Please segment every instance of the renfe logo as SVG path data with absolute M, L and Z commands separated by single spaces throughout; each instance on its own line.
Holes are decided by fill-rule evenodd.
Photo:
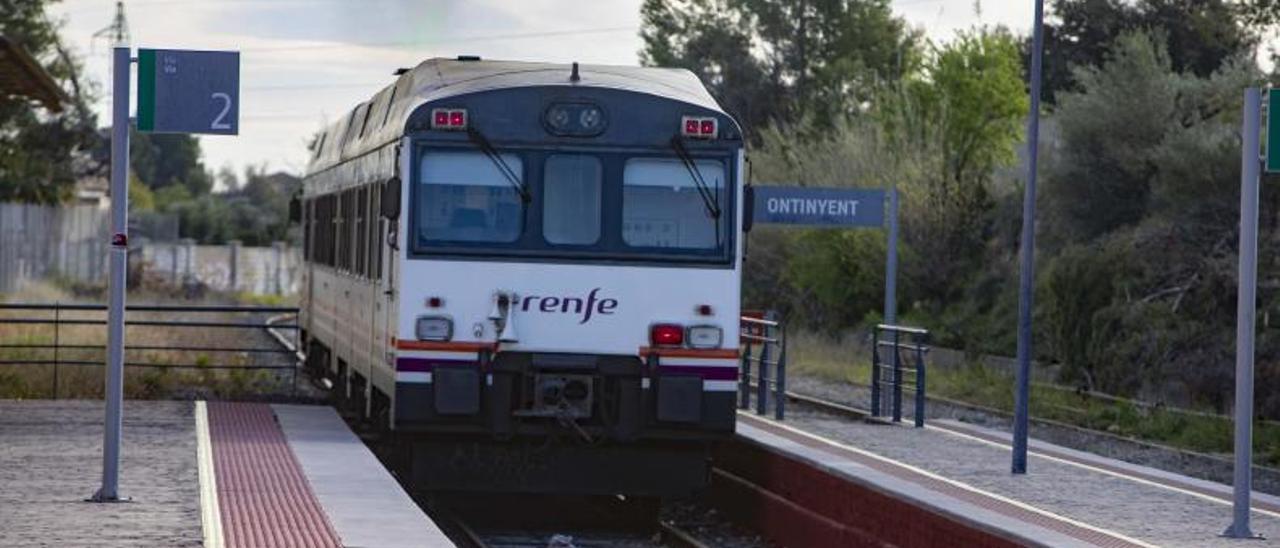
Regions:
M 612 315 L 619 304 L 617 300 L 612 298 L 597 299 L 597 295 L 601 288 L 592 289 L 586 298 L 530 295 L 524 297 L 520 306 L 522 311 L 527 312 L 531 310 L 546 313 L 571 313 L 581 315 L 581 320 L 577 323 L 584 324 L 590 320 L 593 314 Z

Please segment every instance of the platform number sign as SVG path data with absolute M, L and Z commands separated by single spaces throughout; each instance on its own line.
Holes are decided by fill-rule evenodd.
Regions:
M 238 134 L 239 96 L 239 52 L 141 49 L 138 52 L 138 90 L 137 127 L 139 131 L 161 133 L 188 133 L 234 135 Z

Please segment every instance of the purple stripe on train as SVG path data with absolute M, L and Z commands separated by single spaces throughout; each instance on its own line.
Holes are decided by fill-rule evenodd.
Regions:
M 432 372 L 436 366 L 466 365 L 474 365 L 478 362 L 474 360 L 459 360 L 428 358 L 400 357 L 396 359 L 397 371 L 404 372 Z
M 662 373 L 693 374 L 701 376 L 705 380 L 738 380 L 738 367 L 712 366 L 670 365 L 660 365 L 659 370 Z
M 668 365 L 660 365 L 660 373 L 697 375 L 706 380 L 728 380 L 733 381 L 738 379 L 738 371 L 736 367 L 714 366 Z M 458 360 L 427 358 L 402 357 L 397 359 L 397 371 L 406 372 L 432 372 L 436 366 L 464 365 L 473 365 L 478 363 L 472 360 Z

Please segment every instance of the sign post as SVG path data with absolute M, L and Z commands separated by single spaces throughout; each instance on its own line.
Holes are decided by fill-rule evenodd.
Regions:
M 238 134 L 239 74 L 239 54 L 235 52 L 211 52 L 139 49 L 139 81 L 138 130 L 144 131 L 180 133 Z M 122 500 L 119 494 L 119 468 L 121 442 L 128 242 L 129 107 L 130 103 L 131 47 L 118 46 L 113 49 L 111 164 L 110 182 L 111 202 L 111 242 L 109 258 L 105 407 L 102 484 L 90 500 L 98 502 L 116 502 Z
M 1261 96 L 1258 88 L 1247 88 L 1244 94 L 1242 146 L 1238 283 L 1237 336 L 1234 430 L 1233 521 L 1222 535 L 1233 538 L 1256 538 L 1250 529 L 1252 432 L 1254 389 L 1254 342 L 1256 311 L 1256 293 L 1259 175 Z M 1280 143 L 1269 134 L 1267 162 L 1270 171 L 1272 159 L 1271 147 Z M 1274 117 L 1269 116 L 1268 129 L 1274 127 Z M 1276 97 L 1274 89 L 1269 97 Z
M 108 308 L 108 343 L 106 380 L 104 398 L 106 402 L 104 433 L 102 485 L 91 499 L 98 502 L 115 502 L 120 500 L 118 489 L 120 443 L 122 424 L 123 362 L 124 316 L 127 256 L 129 136 L 130 59 L 131 47 L 118 46 L 113 49 L 112 120 L 110 184 L 111 200 L 111 245 L 109 249 Z

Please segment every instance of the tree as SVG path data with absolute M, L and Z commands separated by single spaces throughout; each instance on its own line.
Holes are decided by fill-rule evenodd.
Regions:
M 939 159 L 935 168 L 917 183 L 905 185 L 904 233 L 919 255 L 929 266 L 914 271 L 921 298 L 938 305 L 959 297 L 968 275 L 976 271 L 983 258 L 993 208 L 991 182 L 996 169 L 1013 161 L 1029 105 L 1023 86 L 1017 39 L 1006 30 L 981 28 L 962 33 L 927 56 L 922 70 L 907 77 L 895 96 L 883 101 L 883 111 L 879 114 L 894 142 L 934 141 Z
M 34 109 L 26 99 L 0 96 L 0 199 L 40 203 L 55 203 L 69 196 L 78 176 L 101 169 L 96 163 L 79 161 L 94 147 L 97 137 L 95 129 L 96 119 L 88 106 L 92 101 L 92 89 L 80 82 L 81 65 L 60 42 L 58 27 L 45 16 L 46 0 L 0 0 L 0 34 L 25 48 L 69 95 L 69 102 L 60 114 Z
M 212 179 L 202 161 L 200 143 L 196 136 L 185 134 L 162 134 L 141 132 L 131 128 L 131 139 L 130 154 L 132 171 L 148 186 L 154 190 L 160 190 L 173 185 L 184 185 L 192 195 L 197 196 L 209 193 L 213 187 Z
M 838 118 L 859 112 L 879 87 L 911 69 L 918 58 L 918 35 L 908 30 L 902 19 L 894 16 L 887 0 L 646 0 L 641 8 L 643 49 L 640 56 L 643 64 L 690 69 L 703 80 L 723 106 L 740 121 L 753 137 L 770 124 L 794 124 L 807 118 L 820 128 L 830 129 Z
M 1055 103 L 1060 92 L 1079 90 L 1074 70 L 1080 67 L 1099 67 L 1105 62 L 1121 35 L 1141 30 L 1160 36 L 1173 70 L 1208 77 L 1228 60 L 1251 52 L 1258 42 L 1258 26 L 1250 22 L 1263 16 L 1250 16 L 1258 10 L 1242 9 L 1242 5 L 1223 0 L 1053 0 L 1053 11 L 1058 22 L 1045 25 L 1044 76 L 1045 97 Z M 1030 52 L 1030 40 L 1024 43 L 1024 51 Z

